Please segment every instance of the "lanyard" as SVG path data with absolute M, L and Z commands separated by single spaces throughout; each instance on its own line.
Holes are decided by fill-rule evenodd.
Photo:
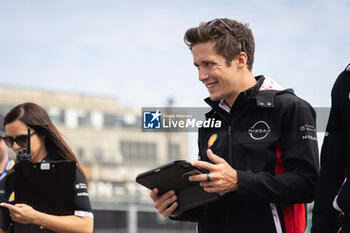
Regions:
M 3 170 L 0 175 L 0 182 L 6 174 L 7 169 L 9 165 L 10 159 L 8 158 L 7 162 Z

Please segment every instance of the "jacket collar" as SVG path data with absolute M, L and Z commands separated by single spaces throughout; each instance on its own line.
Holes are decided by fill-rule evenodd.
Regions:
M 279 93 L 283 92 L 287 92 L 294 93 L 292 89 L 286 89 L 282 88 L 279 84 L 271 79 L 271 78 L 261 75 L 255 77 L 257 81 L 255 85 L 240 93 L 237 98 L 235 102 L 239 102 L 241 103 L 255 98 L 257 106 L 261 107 L 272 108 L 275 106 L 275 96 Z M 209 105 L 214 109 L 220 108 L 219 105 L 221 101 L 212 101 L 209 97 L 204 100 Z

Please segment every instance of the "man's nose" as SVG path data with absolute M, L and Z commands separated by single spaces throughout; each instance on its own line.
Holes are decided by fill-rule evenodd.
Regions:
M 199 72 L 198 76 L 199 74 L 199 80 L 203 82 L 205 80 L 208 78 L 208 72 L 207 71 L 203 69 L 199 69 L 198 73 Z

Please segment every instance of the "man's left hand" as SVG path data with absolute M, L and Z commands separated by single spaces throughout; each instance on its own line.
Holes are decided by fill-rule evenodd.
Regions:
M 208 179 L 208 174 L 203 174 L 193 175 L 189 177 L 189 181 L 199 181 L 201 186 L 203 187 L 204 191 L 211 193 L 226 193 L 236 191 L 238 190 L 238 184 L 237 171 L 230 166 L 225 160 L 220 157 L 216 155 L 208 148 L 207 153 L 208 158 L 215 164 L 202 161 L 195 161 L 191 162 L 192 166 L 203 168 L 209 171 L 209 182 Z

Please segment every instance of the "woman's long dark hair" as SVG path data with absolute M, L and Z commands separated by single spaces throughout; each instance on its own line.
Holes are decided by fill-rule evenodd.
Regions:
M 86 176 L 82 170 L 79 165 L 76 157 L 73 152 L 65 141 L 56 127 L 55 127 L 46 111 L 40 106 L 34 103 L 27 102 L 22 104 L 18 105 L 9 111 L 4 118 L 4 125 L 11 123 L 17 120 L 19 120 L 36 131 L 37 134 L 41 136 L 45 136 L 45 147 L 48 153 L 52 155 L 60 157 L 63 160 L 67 160 L 76 161 L 78 170 L 80 171 L 87 185 L 88 183 Z

